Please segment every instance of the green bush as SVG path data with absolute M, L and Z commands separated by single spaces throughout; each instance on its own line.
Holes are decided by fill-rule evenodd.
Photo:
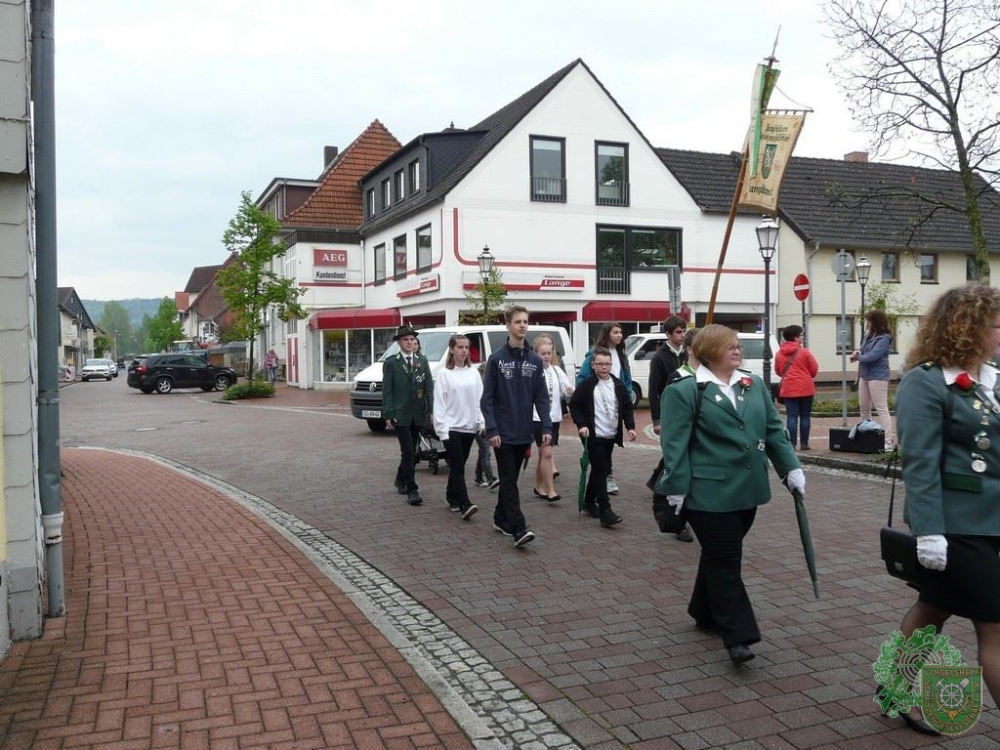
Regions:
M 254 380 L 249 382 L 239 383 L 228 388 L 226 390 L 222 396 L 223 400 L 235 400 L 257 398 L 265 398 L 274 397 L 275 393 L 275 389 L 273 385 L 265 381 Z
M 842 402 L 840 398 L 818 398 L 814 400 L 811 414 L 814 416 L 838 416 L 842 414 Z M 847 406 L 847 411 L 849 415 L 860 415 L 859 399 L 855 393 L 851 393 L 848 397 Z M 888 396 L 888 403 L 890 412 L 895 413 L 894 402 L 894 393 L 890 392 Z

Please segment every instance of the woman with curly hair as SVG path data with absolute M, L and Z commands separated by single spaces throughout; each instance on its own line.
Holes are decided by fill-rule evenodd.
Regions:
M 952 614 L 973 620 L 985 682 L 995 701 L 1000 701 L 1000 472 L 1000 413 L 998 369 L 992 360 L 1000 343 L 1000 290 L 973 283 L 947 291 L 935 301 L 925 315 L 906 363 L 907 371 L 897 392 L 897 414 L 906 497 L 904 517 L 917 539 L 917 558 L 923 569 L 919 599 L 904 617 L 901 629 L 907 639 L 917 629 L 933 624 L 938 633 Z M 936 734 L 914 710 L 903 717 L 908 726 L 924 734 Z
M 888 406 L 888 386 L 891 375 L 889 360 L 892 338 L 888 317 L 882 310 L 872 309 L 866 315 L 867 326 L 860 348 L 851 354 L 850 361 L 859 363 L 858 393 L 860 410 L 862 419 L 871 420 L 873 405 L 878 416 L 877 420 L 884 432 L 886 450 L 891 450 L 894 443 L 892 420 Z

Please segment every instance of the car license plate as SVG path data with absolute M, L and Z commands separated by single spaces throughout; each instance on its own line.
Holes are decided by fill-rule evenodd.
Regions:
M 361 413 L 362 418 L 381 418 L 381 411 L 377 410 L 362 410 Z

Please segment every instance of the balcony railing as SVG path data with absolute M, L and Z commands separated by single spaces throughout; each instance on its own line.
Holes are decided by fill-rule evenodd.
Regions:
M 566 202 L 566 182 L 565 178 L 536 177 L 532 179 L 532 201 L 543 202 Z
M 596 183 L 597 193 L 597 205 L 622 206 L 629 206 L 630 183 L 624 182 L 610 184 Z
M 630 275 L 626 269 L 622 268 L 610 268 L 597 266 L 597 294 L 630 294 Z

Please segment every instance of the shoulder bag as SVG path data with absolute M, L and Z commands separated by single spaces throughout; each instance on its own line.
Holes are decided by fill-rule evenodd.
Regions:
M 687 503 L 683 506 L 679 515 L 667 501 L 665 496 L 656 492 L 656 486 L 664 469 L 662 456 L 647 483 L 647 487 L 653 491 L 653 514 L 661 533 L 680 533 L 685 527 L 687 523 Z M 693 421 L 693 427 L 688 446 L 689 451 L 695 441 L 702 397 L 707 383 L 698 383 Z
M 779 378 L 783 378 L 789 371 L 795 359 L 802 348 L 801 345 L 789 359 L 785 366 L 784 371 L 779 373 Z M 781 381 L 775 384 L 772 384 L 773 395 L 776 402 L 780 404 L 784 404 L 784 399 L 780 394 L 780 385 Z

